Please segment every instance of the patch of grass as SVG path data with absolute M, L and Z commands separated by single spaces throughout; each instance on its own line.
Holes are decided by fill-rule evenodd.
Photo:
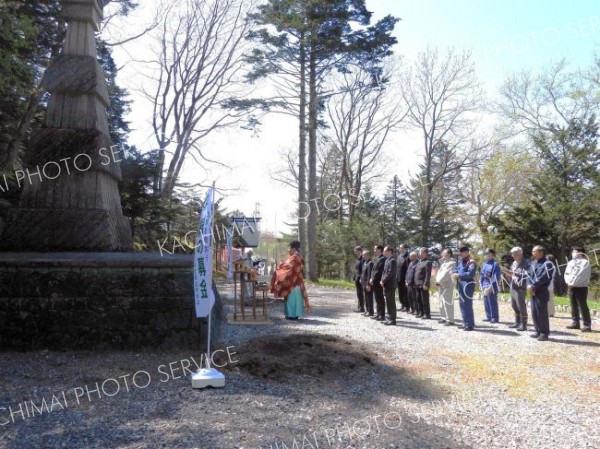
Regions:
M 532 374 L 524 360 L 524 356 L 511 357 L 508 359 L 502 359 L 492 356 L 485 356 L 470 354 L 469 355 L 457 354 L 454 358 L 459 369 L 459 373 L 463 379 L 467 384 L 476 385 L 490 383 L 503 387 L 509 395 L 519 398 L 532 398 L 532 391 L 531 386 L 535 384 L 536 379 Z
M 568 297 L 558 296 L 554 295 L 554 301 L 556 305 L 570 306 L 570 300 Z M 592 301 L 588 300 L 587 302 L 590 309 L 600 309 L 600 302 L 596 301 Z M 510 295 L 507 293 L 500 293 L 501 296 L 507 299 L 510 299 Z
M 570 305 L 570 300 L 568 297 L 554 296 L 554 298 L 555 304 L 564 305 Z M 592 301 L 588 300 L 587 303 L 590 309 L 600 309 L 600 302 L 596 301 Z
M 315 284 L 319 286 L 340 288 L 353 290 L 356 288 L 354 282 L 344 279 L 327 279 L 319 278 Z
M 500 387 L 510 396 L 534 401 L 539 395 L 540 387 L 547 392 L 558 397 L 563 394 L 578 395 L 582 388 L 586 390 L 590 398 L 596 398 L 600 388 L 595 383 L 591 383 L 586 379 L 594 379 L 598 371 L 597 363 L 583 364 L 567 356 L 558 349 L 553 352 L 545 351 L 542 356 L 528 352 L 519 354 L 501 355 L 476 354 L 472 353 L 466 354 L 443 351 L 432 352 L 433 356 L 451 358 L 456 364 L 447 368 L 447 378 L 453 371 L 460 379 L 459 384 L 467 386 L 475 386 L 480 385 L 486 388 L 492 386 Z M 540 374 L 546 371 L 550 371 L 547 378 L 540 384 Z M 581 380 L 573 382 L 574 373 L 582 373 Z

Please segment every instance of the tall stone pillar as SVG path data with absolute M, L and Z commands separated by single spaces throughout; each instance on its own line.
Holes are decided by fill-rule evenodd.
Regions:
M 20 182 L 24 187 L 19 207 L 10 212 L 0 245 L 2 249 L 22 251 L 124 251 L 133 250 L 129 223 L 122 213 L 118 185 L 121 175 L 118 152 L 116 147 L 111 148 L 106 109 L 109 105 L 107 83 L 97 57 L 95 33 L 102 18 L 103 0 L 61 0 L 67 29 L 63 51 L 57 60 L 48 69 L 43 78 L 43 86 L 50 93 L 45 126 L 32 133 Z

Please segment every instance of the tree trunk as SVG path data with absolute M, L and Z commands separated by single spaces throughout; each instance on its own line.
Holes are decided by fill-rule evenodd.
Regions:
M 298 179 L 298 227 L 299 239 L 301 243 L 301 253 L 306 258 L 308 245 L 307 242 L 307 217 L 306 215 L 308 206 L 306 187 L 306 76 L 306 49 L 305 44 L 301 43 L 300 48 L 300 87 L 299 128 L 299 156 Z M 304 34 L 299 38 L 304 39 Z
M 430 178 L 428 173 L 427 178 L 427 185 L 423 188 L 425 196 L 423 199 L 423 204 L 421 210 L 421 214 L 420 218 L 421 224 L 421 245 L 424 247 L 429 247 L 429 243 L 431 223 L 432 201 L 432 190 Z
M 308 194 L 310 200 L 317 199 L 317 131 L 318 107 L 316 69 L 316 59 L 315 50 L 311 48 L 309 60 L 309 131 L 308 154 Z M 311 281 L 316 281 L 318 278 L 318 270 L 316 252 L 317 228 L 317 209 L 312 207 L 308 219 L 307 235 L 308 239 L 308 276 Z
M 17 128 L 14 138 L 10 141 L 8 145 L 6 167 L 11 170 L 13 169 L 18 159 L 20 151 L 23 147 L 28 133 L 31 127 L 31 124 L 45 90 L 39 83 L 34 92 L 30 95 L 27 107 L 24 115 L 21 119 Z
M 483 246 L 487 248 L 488 247 L 494 247 L 494 243 L 491 238 L 490 234 L 482 219 L 480 214 L 479 213 L 476 219 L 476 224 L 482 237 Z
M 159 150 L 156 167 L 154 175 L 153 184 L 153 192 L 156 194 L 160 194 L 162 190 L 163 171 L 165 158 L 164 153 L 164 149 L 161 147 Z

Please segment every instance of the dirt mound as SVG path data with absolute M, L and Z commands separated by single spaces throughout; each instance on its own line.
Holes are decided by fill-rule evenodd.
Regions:
M 235 368 L 249 373 L 257 377 L 279 380 L 284 380 L 290 377 L 301 376 L 308 376 L 321 378 L 333 378 L 365 371 L 371 372 L 375 365 L 376 355 L 366 347 L 358 343 L 335 336 L 327 335 L 298 334 L 283 337 L 279 336 L 262 337 L 251 340 L 237 351 L 239 355 L 239 363 L 235 364 Z

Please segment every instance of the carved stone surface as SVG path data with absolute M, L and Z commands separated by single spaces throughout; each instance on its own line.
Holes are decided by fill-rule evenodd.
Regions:
M 72 21 L 91 22 L 95 27 L 103 20 L 103 7 L 110 2 L 109 1 L 97 0 L 61 0 L 63 7 L 63 15 L 67 20 Z M 98 31 L 96 27 L 94 31 Z
M 5 224 L 7 232 L 4 238 L 3 244 L 15 251 L 30 251 L 34 248 L 42 248 L 46 251 L 62 251 L 66 249 L 70 251 L 129 251 L 129 246 L 119 246 L 114 243 L 130 240 L 129 221 L 119 211 L 89 208 L 103 199 L 96 196 L 80 196 L 71 199 L 67 192 L 61 198 L 72 202 L 80 207 L 76 209 L 61 209 L 53 213 L 51 208 L 46 209 L 21 207 L 9 214 Z M 48 207 L 60 195 L 44 196 L 45 190 L 36 198 L 36 205 L 43 201 L 48 201 Z
M 55 161 L 59 163 L 62 170 L 68 173 L 65 164 L 71 167 L 70 171 L 77 173 L 77 169 L 73 169 L 73 148 L 77 148 L 76 154 L 81 160 L 78 165 L 83 169 L 89 164 L 86 157 L 80 155 L 87 155 L 92 160 L 92 169 L 106 172 L 117 180 L 121 180 L 121 172 L 120 165 L 111 162 L 120 160 L 120 156 L 112 152 L 119 152 L 116 146 L 111 147 L 111 141 L 106 135 L 97 131 L 91 130 L 45 128 L 33 132 L 28 146 L 34 151 L 30 151 L 26 158 L 26 164 L 30 167 L 47 167 L 46 172 L 50 171 L 51 162 L 49 165 L 47 161 Z M 61 161 L 66 158 L 71 158 L 66 161 Z
M 108 89 L 102 68 L 96 59 L 90 56 L 86 56 L 62 55 L 49 67 L 44 76 L 43 84 L 47 91 L 54 93 L 89 94 L 97 94 L 107 107 L 109 104 Z
M 122 214 L 118 184 L 121 174 L 118 156 L 111 149 L 106 109 L 109 104 L 108 90 L 102 69 L 97 60 L 95 33 L 98 23 L 102 18 L 102 6 L 106 3 L 96 0 L 62 0 L 64 15 L 68 23 L 63 53 L 48 69 L 44 76 L 43 84 L 50 94 L 45 128 L 33 131 L 24 160 L 21 183 L 23 190 L 18 208 L 9 211 L 3 227 L 0 249 L 26 251 L 131 251 L 133 247 L 129 222 Z

